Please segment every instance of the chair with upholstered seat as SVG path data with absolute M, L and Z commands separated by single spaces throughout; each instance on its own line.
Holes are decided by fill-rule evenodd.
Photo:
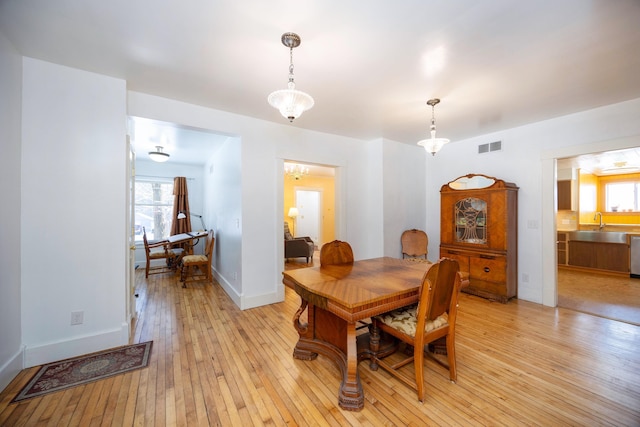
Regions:
M 427 259 L 428 247 L 428 236 L 424 231 L 416 229 L 411 229 L 403 232 L 401 236 L 402 255 L 403 257 L 416 258 L 424 257 L 425 261 Z
M 180 279 L 183 288 L 186 288 L 186 283 L 189 282 L 205 280 L 208 282 L 212 282 L 212 257 L 215 240 L 212 229 L 207 234 L 205 246 L 205 253 L 193 255 L 193 254 L 183 256 L 180 262 Z
M 143 227 L 143 239 L 146 257 L 145 278 L 148 278 L 150 274 L 155 274 L 166 273 L 172 271 L 173 264 L 177 256 L 176 252 L 169 247 L 169 242 L 165 240 L 150 242 L 148 241 L 145 227 Z M 155 260 L 165 260 L 164 265 L 156 265 L 152 266 L 151 262 Z
M 422 402 L 424 398 L 424 364 L 425 346 L 442 338 L 446 338 L 447 365 L 434 357 L 437 362 L 448 368 L 450 380 L 454 383 L 457 379 L 455 355 L 455 329 L 459 292 L 464 283 L 457 260 L 442 258 L 424 274 L 418 304 L 395 310 L 372 318 L 371 339 L 371 349 L 374 353 L 370 365 L 371 370 L 376 370 L 379 366 L 417 391 L 418 399 Z M 380 332 L 388 334 L 413 347 L 412 355 L 401 360 L 391 363 L 377 356 L 375 352 L 379 350 Z M 413 361 L 415 378 L 411 379 L 399 369 Z
M 315 248 L 315 244 L 311 238 L 307 236 L 295 238 L 291 233 L 287 222 L 285 220 L 284 225 L 284 237 L 285 259 L 301 257 L 305 257 L 308 264 L 309 260 L 313 261 L 313 257 Z
M 321 247 L 320 254 L 320 262 L 321 266 L 324 265 L 352 264 L 354 260 L 353 250 L 348 242 L 337 240 L 325 244 Z

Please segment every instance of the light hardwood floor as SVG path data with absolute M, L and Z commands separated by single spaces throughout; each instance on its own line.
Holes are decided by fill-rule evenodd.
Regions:
M 183 290 L 175 275 L 156 275 L 145 281 L 143 272 L 137 272 L 139 317 L 135 330 L 134 342 L 154 340 L 150 367 L 16 404 L 8 403 L 36 371 L 36 367 L 24 370 L 0 395 L 0 426 L 36 425 L 191 426 L 331 425 L 335 426 L 386 425 L 445 425 L 539 425 L 543 426 L 590 425 L 640 426 L 640 327 L 564 309 L 555 309 L 517 300 L 504 305 L 462 293 L 457 328 L 458 383 L 449 383 L 447 371 L 429 359 L 426 363 L 426 400 L 419 404 L 414 392 L 382 371 L 371 372 L 366 361 L 358 366 L 365 393 L 365 408 L 360 412 L 346 412 L 337 406 L 337 392 L 340 379 L 338 369 L 322 355 L 312 362 L 293 359 L 292 352 L 297 336 L 291 320 L 299 305 L 299 297 L 287 288 L 283 303 L 242 311 L 237 308 L 219 285 L 193 284 Z

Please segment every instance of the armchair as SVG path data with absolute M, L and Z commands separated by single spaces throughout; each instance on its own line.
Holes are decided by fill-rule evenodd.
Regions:
M 308 264 L 310 259 L 313 260 L 315 245 L 313 241 L 310 237 L 302 237 L 294 238 L 291 233 L 287 222 L 285 220 L 284 225 L 284 237 L 285 255 L 285 259 L 301 257 L 305 257 Z

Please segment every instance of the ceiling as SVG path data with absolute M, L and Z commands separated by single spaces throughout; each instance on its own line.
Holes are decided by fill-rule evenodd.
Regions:
M 631 149 L 627 149 L 598 153 L 585 154 L 570 158 L 557 159 L 557 169 L 578 169 L 598 176 L 611 175 L 619 175 L 629 173 L 640 173 L 640 148 L 635 148 Z
M 68 0 L 0 0 L 0 30 L 23 55 L 127 80 L 126 88 L 288 125 L 288 121 L 265 101 L 271 91 L 286 88 L 290 51 L 279 42 L 284 31 L 298 32 L 303 42 L 293 52 L 297 88 L 315 97 L 315 106 L 293 122 L 292 126 L 367 140 L 381 137 L 412 145 L 427 136 L 431 111 L 425 101 L 437 97 L 443 101 L 435 107 L 438 136 L 458 140 L 640 97 L 640 0 L 542 0 L 526 2 L 509 0 L 460 0 L 434 1 L 420 0 L 349 2 L 333 0 L 292 2 L 279 0 L 191 0 L 187 2 Z

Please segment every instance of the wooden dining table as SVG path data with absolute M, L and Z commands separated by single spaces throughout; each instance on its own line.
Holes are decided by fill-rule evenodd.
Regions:
M 347 410 L 358 411 L 364 407 L 364 395 L 357 367 L 360 360 L 372 358 L 368 333 L 357 333 L 356 322 L 404 306 L 417 303 L 423 276 L 432 263 L 382 257 L 356 261 L 352 264 L 332 265 L 292 270 L 283 272 L 283 283 L 301 296 L 301 304 L 294 316 L 293 324 L 300 336 L 292 354 L 296 359 L 313 360 L 320 354 L 334 361 L 340 370 L 343 378 L 338 391 L 338 402 L 340 407 Z M 396 351 L 392 344 L 380 346 L 379 353 Z M 304 324 L 299 317 L 307 310 L 307 320 Z

